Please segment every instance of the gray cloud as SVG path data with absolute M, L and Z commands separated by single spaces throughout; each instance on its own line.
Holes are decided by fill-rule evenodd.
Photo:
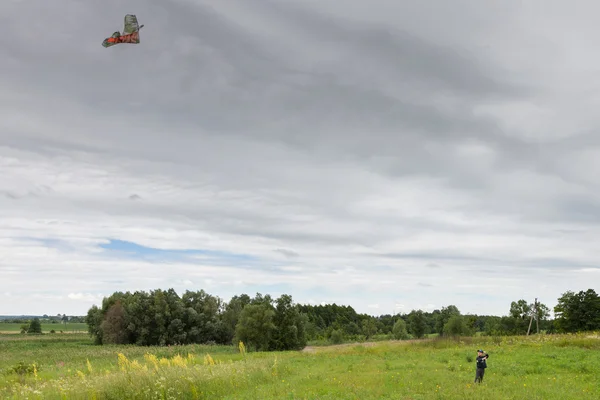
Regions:
M 387 70 L 399 76 L 408 76 L 423 89 L 433 84 L 434 91 L 448 91 L 456 94 L 489 97 L 508 95 L 512 99 L 516 95 L 526 94 L 525 87 L 519 87 L 511 83 L 508 77 L 492 77 L 494 65 L 486 61 L 482 62 L 474 54 L 458 43 L 454 46 L 440 45 L 423 38 L 417 33 L 407 31 L 400 26 L 351 23 L 331 15 L 325 15 L 290 3 L 250 0 L 251 6 L 271 15 L 281 24 L 287 26 L 290 31 L 319 42 L 332 44 L 331 48 L 338 54 L 348 55 L 353 62 L 344 65 L 349 71 L 368 73 L 372 71 L 359 68 L 364 66 L 380 69 L 393 66 Z M 392 80 L 391 85 L 399 82 Z M 506 82 L 498 82 L 501 78 Z M 426 94 L 421 91 L 422 96 Z
M 299 256 L 300 255 L 296 252 L 288 249 L 276 249 L 275 251 L 283 255 L 288 258 L 294 258 Z
M 1 191 L 0 193 L 2 193 L 6 198 L 13 199 L 18 199 L 21 197 L 11 192 L 7 191 Z
M 97 299 L 116 290 L 149 289 L 171 285 L 182 291 L 196 285 L 224 297 L 255 290 L 289 291 L 297 301 L 332 301 L 354 305 L 360 312 L 391 312 L 456 303 L 463 312 L 506 314 L 512 300 L 537 297 L 550 306 L 564 290 L 588 289 L 596 273 L 600 183 L 597 179 L 599 147 L 595 71 L 600 65 L 592 39 L 598 35 L 593 2 L 575 10 L 564 5 L 542 11 L 504 2 L 438 2 L 435 6 L 389 0 L 371 2 L 322 0 L 192 2 L 180 0 L 132 0 L 124 12 L 118 0 L 89 3 L 72 1 L 60 7 L 36 0 L 27 2 L 3 2 L 0 6 L 0 203 L 0 272 L 10 277 L 0 283 L 0 293 L 32 295 L 19 300 L 20 309 L 0 309 L 0 313 L 37 312 L 33 294 L 47 297 L 42 313 L 83 312 Z M 170 261 L 168 265 L 104 254 L 99 247 L 113 238 L 162 249 L 201 249 L 252 256 L 252 263 L 215 257 Z M 102 39 L 121 27 L 124 13 L 134 11 L 145 26 L 139 45 L 101 48 Z M 485 287 L 488 298 L 474 303 L 469 296 L 474 287 Z M 563 35 L 571 26 L 583 35 Z M 437 288 L 424 296 L 423 284 Z M 60 281 L 51 294 L 46 287 Z

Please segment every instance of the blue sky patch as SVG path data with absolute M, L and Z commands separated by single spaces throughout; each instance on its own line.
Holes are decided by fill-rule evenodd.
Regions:
M 217 251 L 201 249 L 163 249 L 148 247 L 132 242 L 114 239 L 110 239 L 109 243 L 100 245 L 109 255 L 130 258 L 159 261 L 194 261 L 192 256 L 206 256 L 208 261 L 217 263 L 225 261 L 229 264 L 233 262 L 246 262 L 256 261 L 256 257 L 244 254 Z

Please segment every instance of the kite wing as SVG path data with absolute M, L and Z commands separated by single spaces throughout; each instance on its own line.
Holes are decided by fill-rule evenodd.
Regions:
M 124 17 L 124 28 L 123 35 L 127 35 L 136 32 L 138 32 L 140 28 L 136 15 L 128 14 Z

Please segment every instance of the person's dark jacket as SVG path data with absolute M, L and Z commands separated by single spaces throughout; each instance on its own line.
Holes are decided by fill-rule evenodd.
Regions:
M 476 360 L 477 362 L 477 368 L 487 368 L 486 359 L 490 356 L 486 354 L 487 355 L 482 356 L 478 356 Z

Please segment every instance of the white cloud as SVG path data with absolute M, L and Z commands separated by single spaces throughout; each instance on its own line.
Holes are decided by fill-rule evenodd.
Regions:
M 72 300 L 90 302 L 94 302 L 101 303 L 103 296 L 102 294 L 95 295 L 91 293 L 70 293 L 67 297 Z

